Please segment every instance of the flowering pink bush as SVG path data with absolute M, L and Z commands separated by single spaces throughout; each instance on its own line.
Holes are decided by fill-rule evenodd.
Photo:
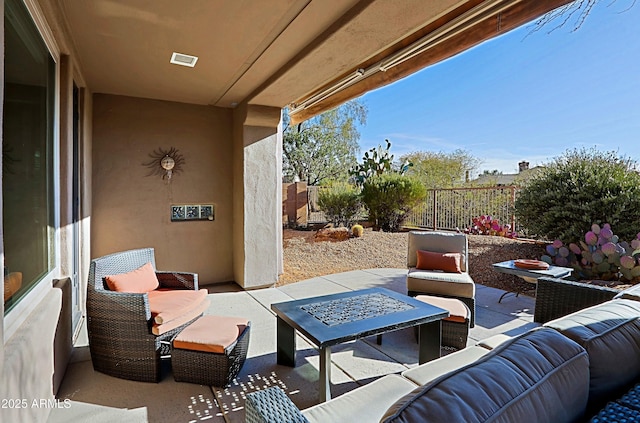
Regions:
M 513 230 L 509 224 L 501 225 L 498 220 L 489 215 L 483 215 L 472 219 L 472 225 L 463 232 L 468 234 L 500 236 L 511 238 L 517 238 L 517 233 Z

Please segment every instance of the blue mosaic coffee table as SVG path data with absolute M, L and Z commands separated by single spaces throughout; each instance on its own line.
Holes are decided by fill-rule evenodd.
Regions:
M 331 346 L 374 335 L 379 335 L 403 328 L 418 326 L 419 340 L 419 364 L 440 357 L 441 320 L 449 315 L 448 311 L 383 288 L 372 288 L 272 304 L 271 308 L 277 315 L 277 363 L 295 368 L 295 334 L 296 330 L 320 350 L 320 401 L 324 402 L 331 398 L 330 388 Z

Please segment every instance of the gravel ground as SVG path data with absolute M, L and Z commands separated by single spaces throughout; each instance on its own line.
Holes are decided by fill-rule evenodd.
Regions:
M 353 270 L 373 268 L 406 268 L 407 232 L 393 233 L 377 232 L 366 228 L 363 237 L 334 242 L 328 241 L 314 242 L 315 231 L 300 231 L 285 229 L 283 234 L 284 244 L 284 274 L 280 277 L 278 285 L 283 285 L 314 277 Z M 469 250 L 470 274 L 476 283 L 505 290 L 511 290 L 515 284 L 520 284 L 522 288 L 531 288 L 530 284 L 522 282 L 519 278 L 494 271 L 491 264 L 502 261 L 519 258 L 539 259 L 543 253 L 545 244 L 536 243 L 531 241 L 479 235 L 469 235 Z

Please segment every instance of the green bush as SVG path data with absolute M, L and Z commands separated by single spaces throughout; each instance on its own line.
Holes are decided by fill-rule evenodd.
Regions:
M 345 183 L 335 183 L 326 188 L 320 190 L 318 194 L 318 204 L 320 208 L 329 222 L 333 223 L 336 227 L 341 226 L 350 227 L 362 209 L 359 193 L 353 186 Z
M 416 206 L 419 201 L 424 199 L 426 195 L 426 189 L 422 183 L 415 179 L 397 174 L 384 174 L 367 179 L 363 186 L 361 195 L 363 201 L 369 212 L 369 221 L 373 224 L 375 229 L 381 229 L 385 231 L 397 231 L 406 218 L 409 211 Z
M 525 183 L 515 202 L 515 212 L 520 224 L 533 234 L 548 239 L 562 239 L 569 243 L 581 240 L 586 228 L 590 228 L 594 223 L 601 224 L 608 223 L 614 228 L 621 239 L 634 239 L 640 228 L 640 175 L 634 170 L 635 162 L 628 158 L 620 157 L 614 152 L 601 152 L 594 149 L 569 150 L 555 160 L 542 171 Z

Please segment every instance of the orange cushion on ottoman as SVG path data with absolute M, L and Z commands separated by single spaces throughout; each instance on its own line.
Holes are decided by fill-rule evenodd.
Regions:
M 226 348 L 233 344 L 247 327 L 248 320 L 243 318 L 222 316 L 204 315 L 196 321 L 180 332 L 173 342 L 174 348 L 223 354 Z
M 457 299 L 424 295 L 419 295 L 415 297 L 418 300 L 449 311 L 450 316 L 442 320 L 464 323 L 469 319 L 470 312 L 467 306 L 461 301 Z
M 204 315 L 181 331 L 172 342 L 173 347 L 171 357 L 174 380 L 223 387 L 228 386 L 238 373 L 244 364 L 248 347 L 251 322 L 244 318 L 208 315 Z
M 442 345 L 448 347 L 452 347 L 456 349 L 462 349 L 466 347 L 470 323 L 471 312 L 465 303 L 458 299 L 452 298 L 424 295 L 417 295 L 416 299 L 429 304 L 449 311 L 450 316 L 443 319 L 441 327 L 442 332 Z

